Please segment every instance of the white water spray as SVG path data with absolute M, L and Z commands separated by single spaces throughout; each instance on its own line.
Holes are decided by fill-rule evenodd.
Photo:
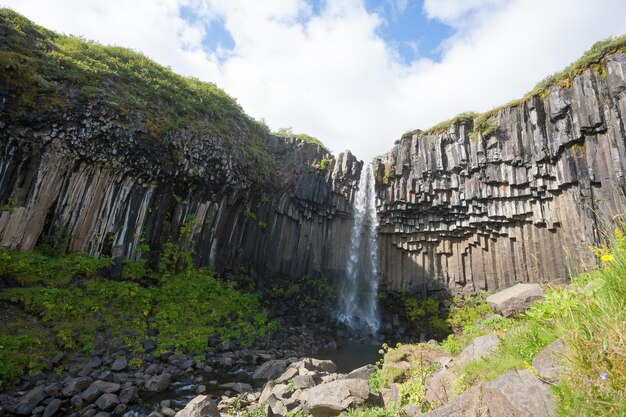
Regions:
M 362 171 L 354 204 L 354 223 L 352 231 L 351 242 L 346 270 L 346 277 L 342 283 L 337 316 L 338 320 L 344 323 L 356 334 L 363 336 L 377 336 L 380 326 L 380 320 L 378 308 L 377 297 L 379 279 L 378 268 L 377 225 L 375 183 L 371 165 L 366 165 Z

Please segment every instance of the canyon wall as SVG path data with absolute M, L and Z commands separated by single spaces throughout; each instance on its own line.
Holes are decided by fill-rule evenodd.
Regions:
M 626 202 L 624 173 L 626 169 L 625 123 L 626 119 L 626 54 L 620 52 L 607 56 L 595 70 L 589 69 L 559 85 L 550 87 L 545 93 L 499 109 L 494 116 L 497 127 L 490 136 L 472 132 L 472 123 L 453 122 L 447 130 L 436 134 L 414 133 L 403 137 L 390 152 L 375 160 L 379 203 L 379 244 L 384 287 L 393 290 L 426 291 L 440 289 L 471 292 L 504 288 L 519 282 L 536 282 L 567 279 L 570 274 L 596 262 L 588 246 L 600 243 L 614 220 L 623 218 Z
M 5 105 L 0 120 L 0 247 L 29 250 L 44 242 L 60 244 L 68 251 L 135 259 L 149 246 L 150 250 L 142 255 L 156 262 L 168 241 L 194 251 L 195 264 L 213 266 L 219 271 L 246 271 L 257 277 L 300 278 L 305 275 L 339 277 L 345 262 L 344 242 L 349 240 L 351 203 L 362 165 L 348 151 L 335 159 L 319 146 L 298 140 L 266 136 L 260 143 L 273 177 L 263 182 L 250 180 L 260 167 L 248 164 L 227 140 L 184 131 L 170 132 L 163 141 L 147 138 L 141 122 L 115 112 L 108 106 L 93 103 L 61 114 L 45 113 L 13 118 Z

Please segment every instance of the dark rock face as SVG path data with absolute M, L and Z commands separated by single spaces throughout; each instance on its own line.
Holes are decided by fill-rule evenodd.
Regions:
M 502 108 L 496 114 L 499 131 L 493 136 L 470 138 L 468 126 L 453 123 L 448 132 L 437 135 L 414 134 L 411 138 L 404 138 L 388 153 L 377 159 L 376 168 L 378 182 L 380 227 L 379 239 L 384 285 L 391 290 L 432 290 L 445 289 L 456 291 L 498 290 L 520 283 L 567 279 L 568 272 L 576 272 L 582 264 L 593 265 L 596 261 L 587 247 L 599 241 L 599 231 L 626 208 L 624 173 L 626 169 L 625 123 L 626 119 L 626 54 L 616 53 L 606 58 L 606 78 L 589 69 L 573 78 L 570 88 L 551 86 L 546 97 L 532 97 L 518 105 Z
M 124 258 L 138 258 L 141 240 L 150 245 L 152 262 L 156 260 L 164 244 L 170 240 L 194 251 L 196 265 L 212 265 L 218 272 L 247 270 L 256 278 L 334 276 L 342 269 L 345 258 L 342 242 L 349 237 L 351 201 L 362 165 L 348 151 L 335 159 L 317 145 L 269 136 L 261 142 L 275 179 L 264 182 L 254 178 L 255 168 L 230 146 L 225 139 L 181 131 L 168 132 L 165 138 L 151 141 L 146 138 L 139 122 L 129 121 L 104 105 L 92 104 L 61 114 L 41 114 L 37 123 L 0 114 L 0 204 L 8 204 L 12 209 L 0 212 L 0 247 L 27 250 L 34 248 L 41 237 L 67 234 L 69 251 Z M 325 157 L 330 163 L 320 165 Z

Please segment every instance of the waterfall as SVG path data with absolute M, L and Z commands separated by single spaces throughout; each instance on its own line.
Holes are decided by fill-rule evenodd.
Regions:
M 357 335 L 375 337 L 378 333 L 380 322 L 377 299 L 379 277 L 378 269 L 377 222 L 376 208 L 375 183 L 371 165 L 367 164 L 362 171 L 354 203 L 354 220 L 349 251 L 346 268 L 346 276 L 341 286 L 337 319 L 345 324 Z

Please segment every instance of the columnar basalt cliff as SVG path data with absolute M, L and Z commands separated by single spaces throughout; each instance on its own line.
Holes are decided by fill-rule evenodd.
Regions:
M 626 205 L 624 173 L 626 169 L 625 125 L 626 117 L 626 54 L 619 52 L 607 56 L 601 65 L 573 77 L 568 85 L 550 87 L 544 94 L 531 97 L 516 105 L 503 107 L 494 114 L 489 136 L 472 132 L 472 123 L 452 123 L 446 131 L 436 134 L 415 133 L 402 138 L 392 151 L 376 159 L 380 203 L 379 208 L 380 224 L 379 239 L 384 285 L 393 290 L 425 290 L 443 288 L 458 291 L 497 290 L 517 283 L 567 279 L 569 273 L 596 262 L 588 247 L 602 240 L 601 235 L 615 218 L 623 214 Z
M 6 9 L 0 9 L 0 247 L 29 250 L 44 242 L 65 251 L 134 259 L 141 256 L 156 264 L 164 248 L 172 245 L 194 254 L 194 261 L 198 266 L 211 265 L 219 271 L 244 271 L 263 279 L 329 276 L 337 279 L 347 256 L 341 243 L 349 239 L 351 203 L 362 165 L 348 151 L 335 158 L 319 144 L 271 135 L 266 126 L 249 118 L 235 101 L 213 85 L 180 76 L 134 52 L 120 48 L 107 47 L 51 32 Z
M 155 259 L 166 242 L 176 242 L 194 251 L 196 264 L 215 266 L 218 271 L 242 269 L 267 277 L 275 276 L 294 277 L 327 275 L 334 276 L 343 268 L 342 247 L 333 244 L 350 238 L 350 202 L 362 167 L 349 152 L 340 154 L 337 161 L 318 145 L 270 136 L 265 139 L 264 145 L 275 176 L 264 185 L 251 182 L 249 168 L 218 139 L 205 138 L 180 132 L 169 136 L 167 149 L 156 142 L 146 142 L 139 131 L 120 127 L 116 116 L 97 106 L 88 106 L 84 112 L 67 115 L 56 121 L 46 120 L 36 123 L 5 122 L 0 130 L 0 195 L 5 208 L 0 214 L 0 243 L 3 247 L 31 250 L 43 239 L 66 239 L 68 251 L 133 258 L 139 257 L 140 243 L 148 243 Z M 318 163 L 328 157 L 328 165 L 322 169 Z

